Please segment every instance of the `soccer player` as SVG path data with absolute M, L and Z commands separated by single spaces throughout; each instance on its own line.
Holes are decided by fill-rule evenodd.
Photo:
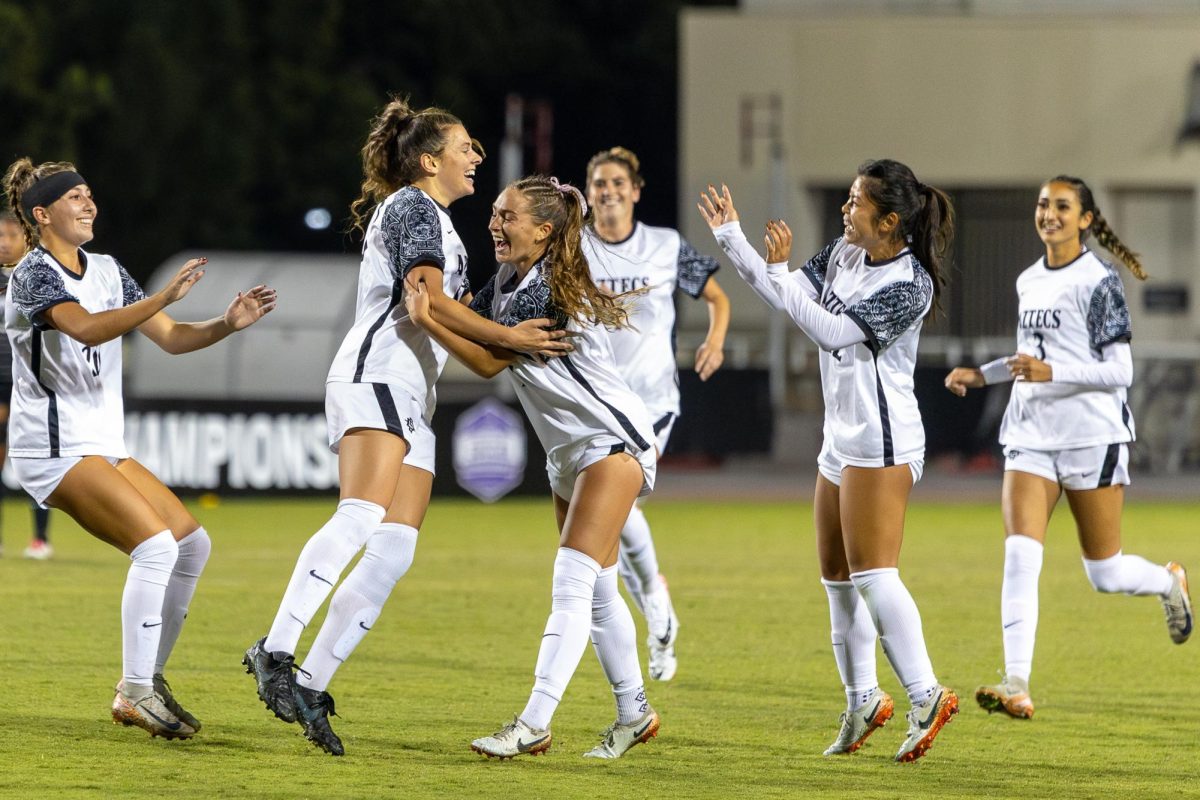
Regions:
M 875 668 L 875 635 L 911 699 L 907 736 L 894 758 L 904 763 L 920 758 L 958 708 L 957 694 L 937 681 L 926 649 L 918 608 L 897 572 L 904 518 L 911 489 L 923 472 L 924 432 L 912 384 L 918 340 L 924 318 L 936 307 L 953 232 L 953 207 L 944 192 L 919 182 L 909 167 L 889 159 L 861 164 L 843 208 L 844 233 L 794 273 L 787 270 L 792 235 L 785 222 L 770 221 L 766 227 L 767 262 L 746 242 L 728 187 L 703 193 L 698 208 L 742 276 L 770 306 L 784 311 L 818 345 L 825 408 L 824 441 L 818 460 L 814 512 L 820 570 L 829 601 L 834 655 L 848 698 L 839 733 L 825 755 L 852 753 L 893 715 L 893 699 L 879 688 Z
M 332 363 L 325 388 L 330 447 L 339 457 L 340 501 L 334 514 L 302 549 L 269 633 L 249 648 L 242 662 L 256 678 L 258 696 L 280 720 L 300 723 L 308 740 L 335 756 L 345 749 L 327 721 L 335 706 L 326 686 L 373 625 L 393 588 L 412 563 L 420 527 L 429 502 L 434 471 L 435 441 L 430 424 L 435 408 L 435 383 L 446 361 L 446 352 L 411 321 L 401 300 L 406 277 L 453 300 L 469 300 L 466 252 L 447 211 L 452 203 L 474 193 L 476 170 L 483 157 L 459 118 L 439 108 L 411 109 L 405 99 L 395 98 L 377 116 L 363 148 L 362 195 L 350 206 L 358 230 L 362 232 L 368 206 L 375 205 L 365 229 L 355 319 Z M 481 319 L 460 302 L 448 302 L 446 312 L 481 339 L 518 350 L 553 352 L 570 346 L 557 341 L 563 334 L 542 329 L 543 319 L 513 330 Z M 337 589 L 313 645 L 295 675 L 295 650 L 302 632 L 337 583 L 343 570 L 364 546 L 364 555 Z
M 62 509 L 94 536 L 128 554 L 131 560 L 121 604 L 123 671 L 111 709 L 114 721 L 169 738 L 190 738 L 201 724 L 177 703 L 163 674 L 210 551 L 209 535 L 165 485 L 129 455 L 124 440 L 121 337 L 136 328 L 170 354 L 199 350 L 253 324 L 274 308 L 276 293 L 263 285 L 238 293 L 221 317 L 198 323 L 177 323 L 163 309 L 184 297 L 204 273 L 205 258 L 188 260 L 159 292 L 148 296 L 115 258 L 85 251 L 82 246 L 91 240 L 98 211 L 91 189 L 69 162 L 38 164 L 24 157 L 11 165 L 3 179 L 4 189 L 19 218 L 28 242 L 34 245 L 14 270 L 5 302 L 5 323 L 13 354 L 14 386 L 11 405 L 9 457 L 21 486 L 40 504 Z
M 23 230 L 15 212 L 5 210 L 0 212 L 0 296 L 6 292 L 12 271 L 28 249 Z M 0 336 L 0 466 L 5 459 L 7 450 L 7 424 L 12 387 L 12 353 L 6 336 Z M 33 501 L 34 537 L 23 552 L 25 558 L 36 560 L 47 560 L 53 556 L 53 548 L 48 541 L 49 510 Z M 0 499 L 4 494 L 4 486 L 0 483 Z M 2 542 L 0 542 L 0 556 L 3 552 Z
M 676 288 L 681 289 L 693 298 L 703 298 L 708 308 L 709 330 L 695 354 L 695 369 L 701 380 L 707 380 L 723 363 L 723 346 L 729 322 L 729 300 L 713 276 L 719 267 L 716 259 L 701 255 L 673 229 L 647 226 L 636 221 L 633 213 L 645 183 L 637 156 L 626 148 L 614 147 L 594 155 L 587 167 L 587 194 L 595 218 L 585 230 L 582 245 L 596 285 L 613 294 L 637 292 L 631 301 L 629 325 L 609 332 L 620 376 L 644 401 L 653 421 L 658 455 L 664 453 L 680 407 L 674 343 Z M 631 598 L 647 619 L 650 678 L 669 681 L 678 669 L 675 648 L 679 625 L 665 579 L 661 575 L 649 523 L 636 502 L 621 532 L 619 573 Z
M 1001 683 L 978 688 L 975 698 L 984 709 L 1030 719 L 1034 712 L 1029 687 L 1039 606 L 1038 585 L 1048 521 L 1064 490 L 1077 527 L 1085 573 L 1097 592 L 1158 596 L 1163 603 L 1169 635 L 1176 644 L 1188 640 L 1193 626 L 1186 572 L 1181 564 L 1158 565 L 1122 552 L 1120 527 L 1125 485 L 1129 484 L 1128 443 L 1135 439 L 1133 419 L 1125 398 L 1132 381 L 1131 323 L 1121 280 L 1113 266 L 1101 259 L 1084 244 L 1089 233 L 1141 280 L 1147 276 L 1135 255 L 1116 236 L 1096 206 L 1090 187 L 1079 178 L 1060 175 L 1042 185 L 1035 210 L 1035 228 L 1045 247 L 1045 256 L 1021 273 L 1016 282 L 1019 304 L 1016 354 L 975 368 L 957 367 L 946 376 L 945 387 L 959 396 L 989 384 L 1014 381 L 999 436 L 1006 456 L 1001 505 L 1006 536 L 1001 608 L 1005 669 Z
M 637 654 L 635 625 L 617 586 L 617 558 L 621 529 L 637 497 L 651 491 L 657 466 L 650 413 L 618 373 L 606 329 L 628 323 L 620 298 L 596 288 L 579 244 L 587 208 L 582 192 L 546 176 L 533 176 L 511 183 L 494 203 L 490 226 L 499 268 L 472 302 L 472 310 L 509 327 L 531 318 L 551 318 L 571 333 L 575 351 L 559 359 L 545 360 L 490 347 L 456 334 L 445 320 L 445 300 L 410 277 L 406 301 L 413 319 L 474 372 L 489 378 L 507 368 L 518 397 L 543 446 L 560 535 L 553 573 L 551 612 L 540 645 L 533 689 L 524 711 L 497 733 L 474 740 L 472 749 L 486 756 L 504 758 L 544 752 L 551 746 L 550 722 L 590 637 L 616 700 L 617 718 L 586 757 L 613 759 L 658 734 L 659 716 L 647 703 Z

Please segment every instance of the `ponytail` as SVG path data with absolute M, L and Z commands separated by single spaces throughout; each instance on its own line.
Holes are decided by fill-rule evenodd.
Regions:
M 363 176 L 359 197 L 350 205 L 351 229 L 363 233 L 370 209 L 389 195 L 419 179 L 423 173 L 419 160 L 423 154 L 441 155 L 447 143 L 447 128 L 463 124 L 456 116 L 440 108 L 431 107 L 416 111 L 410 108 L 408 98 L 395 95 L 372 122 L 372 126 L 362 150 Z M 477 149 L 483 150 L 473 141 Z
M 1065 183 L 1074 189 L 1081 205 L 1081 214 L 1091 213 L 1094 219 L 1087 229 L 1080 233 L 1081 243 L 1089 232 L 1094 236 L 1098 244 L 1118 258 L 1137 279 L 1146 280 L 1148 276 L 1141 264 L 1137 254 L 1132 251 L 1119 239 L 1097 207 L 1090 187 L 1080 178 L 1067 175 L 1059 175 L 1043 183 L 1043 186 L 1053 183 Z
M 865 193 L 882 217 L 895 211 L 900 220 L 899 233 L 907 242 L 916 258 L 931 276 L 934 295 L 930 315 L 940 311 L 940 297 L 945 284 L 955 231 L 955 211 L 951 199 L 943 190 L 919 182 L 911 169 L 902 163 L 888 159 L 867 161 L 859 167 L 857 175 L 870 179 L 863 182 Z
M 579 323 L 599 324 L 611 328 L 624 327 L 628 322 L 628 313 L 619 295 L 615 297 L 600 290 L 593 281 L 588 263 L 581 247 L 583 229 L 588 220 L 588 208 L 581 192 L 571 184 L 561 184 L 554 178 L 542 175 L 534 175 L 516 181 L 508 187 L 521 193 L 527 201 L 529 212 L 535 224 L 550 223 L 552 228 L 543 263 L 543 273 L 550 287 L 553 303 L 567 317 Z

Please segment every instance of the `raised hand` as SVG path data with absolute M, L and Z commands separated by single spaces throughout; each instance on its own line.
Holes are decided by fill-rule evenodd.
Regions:
M 191 288 L 204 274 L 203 266 L 207 264 L 207 258 L 196 258 L 188 261 L 175 274 L 164 288 L 157 293 L 164 299 L 164 306 L 177 302 L 187 295 Z
M 277 301 L 277 291 L 264 285 L 258 285 L 245 292 L 239 292 L 224 313 L 224 322 L 234 331 L 239 331 L 253 324 L 275 308 Z
M 769 220 L 766 225 L 766 233 L 764 239 L 767 252 L 767 263 L 776 264 L 785 262 L 789 260 L 792 243 L 792 233 L 786 223 L 781 220 Z
M 730 222 L 738 221 L 739 217 L 733 203 L 729 188 L 723 183 L 720 195 L 713 185 L 709 184 L 707 191 L 701 193 L 701 201 L 696 205 L 709 227 L 714 229 Z

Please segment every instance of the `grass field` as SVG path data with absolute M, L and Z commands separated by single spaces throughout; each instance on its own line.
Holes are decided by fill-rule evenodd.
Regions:
M 826 760 L 820 753 L 834 736 L 844 699 L 829 647 L 827 607 L 813 556 L 810 508 L 803 504 L 651 502 L 647 507 L 681 620 L 680 669 L 675 681 L 646 687 L 664 722 L 659 738 L 614 763 L 594 763 L 580 758 L 614 716 L 611 697 L 593 654 L 587 652 L 553 723 L 554 746 L 546 757 L 489 762 L 468 751 L 469 740 L 496 729 L 524 706 L 546 613 L 555 538 L 549 501 L 437 502 L 429 513 L 414 566 L 367 639 L 331 685 L 341 716 L 333 721 L 348 750 L 341 760 L 322 754 L 263 708 L 239 662 L 243 650 L 267 629 L 300 547 L 334 507 L 329 500 L 231 501 L 196 512 L 213 536 L 215 550 L 168 673 L 178 696 L 205 724 L 191 742 L 168 742 L 110 724 L 108 706 L 120 669 L 119 601 L 127 561 L 56 514 L 56 560 L 41 564 L 20 559 L 27 509 L 13 501 L 4 508 L 7 556 L 0 560 L 0 797 L 142 796 L 305 798 L 381 797 L 660 798 L 884 798 L 899 797 L 1176 798 L 1200 793 L 1200 709 L 1194 684 L 1200 673 L 1200 640 L 1179 647 L 1169 642 L 1157 599 L 1096 595 L 1084 578 L 1070 520 L 1061 508 L 1053 526 L 1042 579 L 1042 613 L 1034 675 L 1035 720 L 1025 722 L 984 714 L 972 701 L 973 689 L 1002 666 L 998 610 L 1003 549 L 998 508 L 984 505 L 921 505 L 911 509 L 901 572 L 921 608 L 933 663 L 942 682 L 958 689 L 964 706 L 927 757 L 910 766 L 890 761 L 903 736 L 903 692 L 881 656 L 881 684 L 897 698 L 897 717 L 855 756 Z M 1199 506 L 1163 503 L 1132 505 L 1125 514 L 1125 548 L 1157 561 L 1179 559 L 1200 576 Z

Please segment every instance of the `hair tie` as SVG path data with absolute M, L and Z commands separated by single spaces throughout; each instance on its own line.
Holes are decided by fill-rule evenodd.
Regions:
M 559 193 L 565 195 L 569 193 L 575 196 L 581 208 L 581 215 L 586 217 L 588 211 L 588 207 L 582 192 L 574 186 L 568 183 L 560 183 L 556 177 L 550 177 L 549 182 Z

